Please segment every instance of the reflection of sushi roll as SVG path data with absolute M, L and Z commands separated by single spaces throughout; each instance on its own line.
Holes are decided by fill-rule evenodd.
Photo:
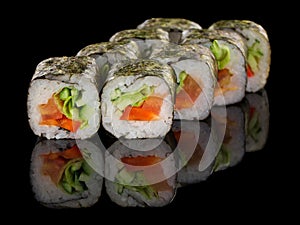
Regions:
M 102 141 L 99 136 L 96 135 L 91 138 L 83 140 L 76 140 L 76 144 L 79 149 L 81 153 L 83 158 L 90 167 L 97 173 L 103 177 L 104 175 L 104 155 L 103 153 L 106 149 L 104 145 L 103 146 Z
M 122 144 L 122 141 L 115 142 L 108 150 L 105 157 L 105 183 L 106 191 L 113 202 L 121 206 L 132 206 L 146 207 L 144 206 L 157 207 L 164 206 L 170 203 L 174 198 L 176 191 L 176 175 L 175 162 L 171 154 L 172 150 L 163 139 L 143 139 L 145 145 L 154 147 L 145 152 L 140 140 L 137 139 L 133 140 L 126 140 L 126 145 Z
M 123 41 L 112 43 L 114 42 L 104 42 L 92 44 L 85 47 L 80 50 L 77 54 L 77 56 L 89 56 L 95 58 L 97 66 L 98 71 L 100 76 L 100 84 L 102 85 L 106 79 L 109 70 L 113 64 L 123 62 L 123 61 L 134 60 L 138 58 L 140 54 L 137 44 L 135 42 L 127 40 L 128 41 Z
M 242 159 L 244 155 L 245 151 L 245 131 L 244 127 L 245 119 L 244 114 L 241 107 L 237 106 L 230 106 L 226 108 L 226 115 L 224 118 L 223 109 L 218 110 L 218 106 L 212 111 L 211 118 L 216 123 L 226 126 L 225 134 L 220 148 L 215 160 L 214 167 L 214 171 L 224 170 L 229 167 L 232 167 L 238 164 Z M 218 128 L 218 125 L 214 126 Z M 219 111 L 221 112 L 219 115 Z
M 177 180 L 180 185 L 183 185 L 197 183 L 206 180 L 211 173 L 213 168 L 214 156 L 210 156 L 217 150 L 212 148 L 206 148 L 210 137 L 210 129 L 208 125 L 203 122 L 197 123 L 189 121 L 175 121 L 172 127 L 172 131 L 176 139 L 178 144 L 177 148 L 178 150 L 178 155 L 179 171 L 177 176 Z M 191 146 L 193 142 L 194 147 Z
M 255 92 L 264 87 L 267 81 L 269 74 L 271 59 L 271 49 L 266 30 L 260 25 L 252 21 L 246 20 L 223 20 L 215 22 L 211 25 L 209 29 L 214 29 L 233 30 L 241 35 L 245 42 L 247 47 L 247 76 L 248 78 L 246 90 L 249 92 Z
M 245 48 L 244 43 L 242 39 L 239 35 L 234 32 L 225 31 L 219 30 L 212 30 L 204 29 L 202 30 L 191 30 L 184 32 L 183 36 L 183 43 L 187 44 L 198 44 L 203 45 L 207 47 L 211 50 L 214 55 L 218 65 L 218 77 L 217 75 L 218 84 L 215 90 L 215 95 L 214 104 L 217 105 L 232 104 L 241 101 L 245 94 L 246 80 L 247 82 L 245 59 Z
M 54 138 L 58 139 L 65 138 L 72 138 L 83 139 L 88 138 L 95 134 L 98 130 L 100 125 L 100 104 L 98 88 L 99 84 L 97 79 L 96 64 L 93 58 L 83 56 L 81 57 L 55 57 L 44 60 L 38 64 L 35 72 L 32 78 L 28 92 L 28 102 L 27 100 L 29 122 L 32 129 L 36 135 L 45 137 L 49 139 Z
M 180 18 L 152 18 L 143 22 L 142 24 L 138 25 L 138 29 L 149 29 L 160 28 L 168 32 L 169 36 L 170 42 L 178 44 L 181 40 L 182 32 L 186 30 L 193 29 L 202 29 L 202 27 L 198 24 L 192 21 L 186 19 Z
M 111 42 L 118 42 L 127 40 L 131 40 L 136 42 L 139 47 L 140 54 L 140 58 L 147 59 L 151 53 L 153 49 L 156 49 L 160 47 L 164 43 L 169 41 L 168 33 L 165 31 L 161 29 L 130 29 L 126 30 L 123 30 L 118 32 L 113 35 L 110 39 Z
M 43 205 L 52 208 L 70 208 L 89 207 L 97 202 L 101 194 L 103 179 L 90 165 L 97 163 L 97 170 L 103 170 L 104 164 L 102 153 L 97 146 L 87 140 L 80 140 L 80 148 L 78 146 L 75 140 L 43 140 L 38 142 L 32 153 L 30 173 L 32 187 L 36 200 Z M 84 153 L 79 149 L 84 149 Z M 96 161 L 92 160 L 96 157 Z
M 200 120 L 204 119 L 208 116 L 214 100 L 214 90 L 216 82 L 217 68 L 213 54 L 206 47 L 195 45 L 179 45 L 170 44 L 162 46 L 159 50 L 153 52 L 150 58 L 152 58 L 170 65 L 176 73 L 178 85 L 176 89 L 175 110 L 174 119 L 190 120 Z
M 102 122 L 104 128 L 118 138 L 122 136 L 126 138 L 151 138 L 164 136 L 170 129 L 173 117 L 174 98 L 175 86 L 175 77 L 174 72 L 171 67 L 153 60 L 143 60 L 133 62 L 124 66 L 122 64 L 118 69 L 118 64 L 110 71 L 101 96 L 102 106 L 101 104 Z
M 246 114 L 246 151 L 249 152 L 260 150 L 263 148 L 266 143 L 268 135 L 269 127 L 269 106 L 267 93 L 263 88 L 261 91 L 254 93 L 247 93 L 245 98 L 246 98 L 247 109 Z

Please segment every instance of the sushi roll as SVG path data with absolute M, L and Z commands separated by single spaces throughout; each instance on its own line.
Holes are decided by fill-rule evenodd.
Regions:
M 261 150 L 265 145 L 267 140 L 269 129 L 269 121 L 270 117 L 268 97 L 265 89 L 261 89 L 255 93 L 247 93 L 245 97 L 247 107 L 245 112 L 246 122 L 246 152 L 251 152 Z
M 92 137 L 99 130 L 101 114 L 100 113 L 99 82 L 97 78 L 96 64 L 94 59 L 85 56 L 79 57 L 55 57 L 46 59 L 40 62 L 37 66 L 29 86 L 27 103 L 29 122 L 31 128 L 36 135 L 50 139 L 58 139 L 69 138 L 84 139 Z
M 130 139 L 137 138 L 153 138 L 165 136 L 171 127 L 173 116 L 175 89 L 175 75 L 173 69 L 166 64 L 162 64 L 157 61 L 151 60 L 138 60 L 125 65 L 120 66 L 116 64 L 110 71 L 102 92 L 101 97 L 102 105 L 101 103 L 102 124 L 105 129 L 116 137 L 122 137 Z
M 168 144 L 162 139 L 152 139 L 143 139 L 142 142 L 145 146 L 148 146 L 148 151 L 145 151 L 140 139 L 129 140 L 125 140 L 126 142 L 119 140 L 112 145 L 105 153 L 105 184 L 106 192 L 112 201 L 121 206 L 126 207 L 161 207 L 170 204 L 176 193 L 176 171 L 174 158 L 172 154 L 172 150 Z
M 246 44 L 247 48 L 246 56 L 247 66 L 247 83 L 246 92 L 255 92 L 263 88 L 267 82 L 268 77 L 270 68 L 271 60 L 271 48 L 267 32 L 261 25 L 253 21 L 245 20 L 221 20 L 212 24 L 208 29 L 213 29 L 232 30 L 238 33 L 244 40 Z
M 116 33 L 110 37 L 109 41 L 114 42 L 118 42 L 127 40 L 131 40 L 136 42 L 139 47 L 140 57 L 142 59 L 148 59 L 153 49 L 157 49 L 158 48 L 163 44 L 167 42 L 169 42 L 169 37 L 167 32 L 161 29 L 129 29 L 127 30 L 123 30 Z
M 214 95 L 214 105 L 227 105 L 236 103 L 242 100 L 245 95 L 245 91 L 247 79 L 246 70 L 245 47 L 244 43 L 242 39 L 239 35 L 234 32 L 225 31 L 219 30 L 213 30 L 204 29 L 200 30 L 190 30 L 183 33 L 183 44 L 197 44 L 202 45 L 209 48 L 214 55 L 218 65 L 218 73 L 217 78 L 218 84 L 216 87 Z
M 93 165 L 97 165 L 96 171 L 97 170 L 104 174 L 104 158 L 98 146 L 89 140 L 80 140 L 80 148 L 76 140 L 71 139 L 57 140 L 40 139 L 35 146 L 32 152 L 30 168 L 30 180 L 35 198 L 40 204 L 49 208 L 75 208 L 90 207 L 96 203 L 101 196 L 103 181 L 103 177 L 93 169 Z
M 152 18 L 145 21 L 136 28 L 141 29 L 149 29 L 160 28 L 168 32 L 170 42 L 176 44 L 180 43 L 183 31 L 191 29 L 202 29 L 202 27 L 198 24 L 190 20 L 185 19 L 181 18 Z
M 81 139 L 75 140 L 76 144 L 79 149 L 81 153 L 83 158 L 89 166 L 90 167 L 98 174 L 102 177 L 104 177 L 104 152 L 108 149 L 103 145 L 102 141 L 98 135 L 96 135 L 91 138 L 82 140 Z
M 140 58 L 140 54 L 138 46 L 135 42 L 128 40 L 117 42 L 102 42 L 89 45 L 81 49 L 77 54 L 77 56 L 89 56 L 95 58 L 100 79 L 100 85 L 101 83 L 100 91 L 102 88 L 102 86 L 107 77 L 109 69 L 111 68 L 113 64 L 122 62 L 130 60 L 135 60 Z
M 211 157 L 211 153 L 213 155 L 216 149 L 211 148 L 207 148 L 210 135 L 210 129 L 207 123 L 203 122 L 196 123 L 193 121 L 175 121 L 172 126 L 172 131 L 178 144 L 177 147 L 178 150 L 177 159 L 179 166 L 179 170 L 177 176 L 177 181 L 181 187 L 190 184 L 198 183 L 205 180 L 209 177 L 212 172 L 215 157 Z
M 163 46 L 159 49 L 154 51 L 150 57 L 151 59 L 155 59 L 163 63 L 170 65 L 174 70 L 176 74 L 177 80 L 176 96 L 175 99 L 174 119 L 189 120 L 203 120 L 209 115 L 214 99 L 214 90 L 216 85 L 217 69 L 215 58 L 208 48 L 197 45 L 182 45 L 168 44 Z
M 237 105 L 230 106 L 226 106 L 226 114 L 223 113 L 223 109 L 218 106 L 215 107 L 211 114 L 212 119 L 217 125 L 213 126 L 216 128 L 221 127 L 226 127 L 225 134 L 214 163 L 213 170 L 214 172 L 224 170 L 230 167 L 232 167 L 240 163 L 245 153 L 246 136 L 245 135 L 245 117 L 241 106 Z

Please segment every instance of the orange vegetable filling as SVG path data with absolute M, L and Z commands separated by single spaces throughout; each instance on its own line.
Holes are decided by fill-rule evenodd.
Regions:
M 52 181 L 56 184 L 58 184 L 60 180 L 65 167 L 70 160 L 73 159 L 81 158 L 82 156 L 81 152 L 80 151 L 77 146 L 78 145 L 75 145 L 69 149 L 62 152 L 51 153 L 40 155 L 43 159 L 42 174 L 50 177 Z
M 163 100 L 161 97 L 153 96 L 149 96 L 143 103 L 142 105 L 138 107 L 132 106 L 127 106 L 124 111 L 121 117 L 119 118 L 122 120 L 130 120 L 147 121 L 158 120 Z
M 184 81 L 183 90 L 182 88 L 176 96 L 175 107 L 175 109 L 181 110 L 180 109 L 188 108 L 192 107 L 194 103 L 200 94 L 201 94 L 202 90 L 198 83 L 189 75 L 188 74 Z
M 234 75 L 226 68 L 218 71 L 218 75 L 217 79 L 219 86 L 215 91 L 215 95 L 219 95 L 227 91 L 233 91 L 237 89 L 239 89 L 235 86 L 230 85 L 231 83 L 231 77 Z
M 181 140 L 181 144 L 177 146 L 179 147 L 182 154 L 183 154 L 184 158 L 188 159 L 188 162 L 185 162 L 191 166 L 198 166 L 202 158 L 204 151 L 198 143 L 196 143 L 197 140 L 194 133 L 190 131 L 186 131 L 182 132 L 180 131 L 177 131 L 173 132 L 173 133 L 177 143 Z
M 159 165 L 155 165 L 163 160 L 163 158 L 162 158 L 150 155 L 152 156 L 143 156 L 129 157 L 125 157 L 121 158 L 121 162 L 128 164 L 126 167 L 129 171 L 140 171 L 142 170 L 145 176 L 145 177 L 149 183 L 153 183 L 155 184 L 151 184 L 151 187 L 155 189 L 157 191 L 172 191 L 172 188 L 168 183 L 163 173 L 163 168 Z M 144 166 L 154 166 L 152 167 L 147 167 L 146 169 L 142 168 Z M 162 180 L 161 182 L 155 183 L 154 182 L 157 180 Z
M 247 77 L 253 77 L 254 75 L 254 73 L 251 68 L 250 65 L 247 65 L 246 69 L 247 73 Z
M 51 97 L 46 104 L 40 104 L 39 106 L 39 110 L 41 114 L 41 120 L 39 124 L 42 125 L 50 125 L 57 126 L 63 128 L 72 132 L 76 132 L 82 123 L 79 121 L 75 121 L 68 118 L 60 112 L 60 111 L 55 102 L 54 97 Z
M 221 88 L 223 88 L 230 84 L 230 80 L 232 76 L 232 75 L 228 69 L 222 69 L 218 71 L 218 75 L 217 79 L 219 84 Z
M 162 158 L 154 156 L 138 156 L 134 157 L 125 157 L 121 158 L 121 161 L 129 165 L 136 166 L 146 166 L 153 165 L 163 160 L 162 159 Z

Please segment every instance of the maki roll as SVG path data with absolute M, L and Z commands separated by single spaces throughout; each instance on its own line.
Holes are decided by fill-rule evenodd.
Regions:
M 96 170 L 104 174 L 104 159 L 101 151 L 91 140 L 80 140 L 80 146 L 74 139 L 54 140 L 42 139 L 38 141 L 33 150 L 31 158 L 30 170 L 30 174 L 32 189 L 36 200 L 41 204 L 50 208 L 73 208 L 90 207 L 97 202 L 101 195 L 103 182 L 103 178 Z M 93 166 L 97 164 L 97 168 Z
M 131 59 L 136 59 L 139 54 L 140 54 L 138 50 L 137 46 L 133 41 L 127 40 L 123 40 L 125 41 L 113 42 L 102 42 L 88 45 L 81 49 L 77 54 L 77 56 L 90 56 L 96 58 L 99 56 L 106 54 L 111 63 L 116 63 L 124 60 Z
M 228 167 L 232 167 L 238 164 L 242 159 L 245 153 L 245 142 L 246 144 L 245 137 L 245 117 L 241 106 L 238 105 L 226 106 L 226 116 L 222 111 L 224 110 L 220 106 L 216 106 L 212 111 L 211 115 L 212 119 L 219 125 L 215 125 L 216 129 L 218 126 L 226 126 L 225 134 L 214 163 L 213 171 L 218 171 L 227 169 Z
M 200 30 L 191 30 L 184 32 L 182 44 L 197 44 L 202 45 L 209 48 L 214 55 L 218 65 L 218 73 L 217 78 L 218 84 L 216 87 L 214 95 L 214 105 L 226 105 L 236 103 L 242 100 L 245 95 L 245 91 L 247 79 L 246 71 L 245 50 L 244 42 L 240 36 L 234 32 L 225 31 L 219 30 L 213 30 L 204 29 Z
M 251 92 L 255 92 L 263 88 L 267 81 L 269 74 L 271 59 L 271 49 L 268 37 L 267 32 L 261 25 L 249 20 L 221 20 L 212 24 L 208 29 L 213 29 L 232 30 L 238 33 L 243 39 L 246 44 L 247 50 L 246 54 L 247 68 L 247 84 L 246 91 Z
M 77 54 L 77 56 L 89 56 L 95 58 L 99 75 L 100 85 L 101 85 L 100 89 L 102 89 L 102 86 L 106 79 L 108 74 L 109 69 L 116 63 L 120 63 L 125 61 L 138 59 L 140 57 L 139 48 L 135 42 L 128 40 L 117 42 L 104 42 L 92 44 L 85 47 L 80 50 Z
M 114 42 L 118 42 L 127 40 L 131 40 L 136 42 L 139 47 L 140 57 L 142 59 L 148 59 L 153 49 L 156 49 L 166 42 L 169 42 L 169 38 L 167 32 L 161 29 L 129 29 L 127 30 L 123 30 L 116 33 L 109 39 L 109 41 Z
M 31 128 L 36 135 L 50 139 L 57 138 L 55 139 L 70 138 L 83 139 L 92 137 L 98 131 L 100 124 L 100 103 L 98 87 L 99 87 L 99 82 L 97 78 L 96 64 L 94 59 L 85 56 L 79 57 L 55 57 L 46 59 L 39 63 L 32 78 L 28 92 L 28 97 L 27 102 L 29 122 Z
M 193 29 L 202 29 L 202 27 L 198 24 L 192 21 L 186 19 L 180 18 L 152 18 L 145 21 L 136 28 L 141 29 L 149 29 L 160 28 L 168 32 L 170 42 L 176 44 L 180 43 L 182 36 L 182 32 L 186 30 Z
M 247 93 L 245 98 L 247 107 L 245 112 L 246 122 L 246 152 L 250 152 L 257 151 L 262 149 L 266 143 L 268 135 L 269 127 L 269 119 L 270 115 L 269 110 L 269 106 L 267 92 L 263 89 L 255 93 Z
M 165 136 L 171 127 L 173 117 L 175 86 L 175 75 L 173 69 L 166 64 L 162 64 L 157 61 L 151 60 L 140 60 L 124 65 L 115 65 L 110 71 L 102 92 L 101 97 L 102 105 L 101 103 L 102 124 L 105 129 L 116 137 L 132 138 L 153 138 Z
M 176 172 L 175 163 L 170 146 L 162 139 L 152 139 L 141 139 L 128 140 L 119 140 L 112 145 L 106 152 L 105 157 L 105 185 L 106 191 L 111 200 L 117 204 L 124 207 L 161 207 L 170 203 L 173 199 L 176 193 Z M 144 146 L 148 146 L 146 152 Z
M 176 96 L 175 99 L 174 119 L 189 120 L 203 120 L 209 115 L 214 99 L 214 91 L 216 83 L 217 67 L 213 54 L 205 47 L 197 45 L 182 45 L 168 44 L 163 46 L 159 49 L 154 51 L 153 52 L 150 58 L 155 59 L 163 63 L 170 65 L 174 70 L 176 74 L 177 80 Z
M 205 180 L 209 177 L 212 172 L 213 167 L 214 163 L 214 157 L 210 157 L 217 150 L 212 148 L 207 148 L 208 143 L 210 136 L 210 130 L 209 126 L 205 122 L 201 122 L 197 123 L 190 121 L 175 121 L 172 126 L 172 131 L 178 144 L 177 147 L 178 150 L 177 159 L 179 165 L 179 169 L 177 176 L 177 180 L 181 187 L 190 184 L 198 183 Z

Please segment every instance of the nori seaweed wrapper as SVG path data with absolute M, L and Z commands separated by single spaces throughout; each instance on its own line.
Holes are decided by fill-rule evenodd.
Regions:
M 155 60 L 137 60 L 126 64 L 127 65 L 121 64 L 116 64 L 110 71 L 107 79 L 106 82 L 108 82 L 113 79 L 120 76 L 135 76 L 135 80 L 148 76 L 156 76 L 160 77 L 167 83 L 170 88 L 170 91 L 172 95 L 172 99 L 176 98 L 175 97 L 175 94 L 176 76 L 174 71 L 169 65 L 165 64 L 163 64 Z
M 92 56 L 92 57 L 105 54 L 106 53 L 118 53 L 127 57 L 131 59 L 136 59 L 139 54 L 138 46 L 135 42 L 128 40 L 123 40 L 125 41 L 115 42 L 102 42 L 89 45 L 81 49 L 77 54 L 77 56 Z
M 124 40 L 143 39 L 141 40 L 154 39 L 168 41 L 169 41 L 169 37 L 167 32 L 161 29 L 130 29 L 126 30 L 120 31 L 114 34 L 110 39 L 110 41 L 115 42 L 124 41 Z
M 244 56 L 245 58 L 246 56 L 246 46 L 241 36 L 234 32 L 222 30 L 217 30 L 207 29 L 197 30 L 193 29 L 184 33 L 182 44 L 203 44 L 212 42 L 215 40 L 222 40 L 227 42 L 238 47 L 238 48 Z
M 214 74 L 215 78 L 217 77 L 217 73 L 218 69 L 216 61 L 214 56 L 210 50 L 210 49 L 204 46 L 193 44 L 178 45 L 170 43 L 170 44 L 162 46 L 161 48 L 154 51 L 153 52 L 150 58 L 164 61 L 166 63 L 176 62 L 182 60 L 189 59 L 193 59 L 206 62 L 210 69 L 212 74 Z
M 57 80 L 65 82 L 73 83 L 77 83 L 80 78 L 84 77 L 90 80 L 95 84 L 98 85 L 99 81 L 97 81 L 97 75 L 96 64 L 95 60 L 91 57 L 85 56 L 72 56 L 70 57 L 65 56 L 61 57 L 54 57 L 46 59 L 40 62 L 37 66 L 34 74 L 31 80 L 40 79 Z
M 265 39 L 268 40 L 268 36 L 266 30 L 260 25 L 252 21 L 246 20 L 221 20 L 212 24 L 209 28 L 210 29 L 231 29 L 241 34 L 242 34 L 242 30 L 247 29 L 249 29 L 264 36 Z

